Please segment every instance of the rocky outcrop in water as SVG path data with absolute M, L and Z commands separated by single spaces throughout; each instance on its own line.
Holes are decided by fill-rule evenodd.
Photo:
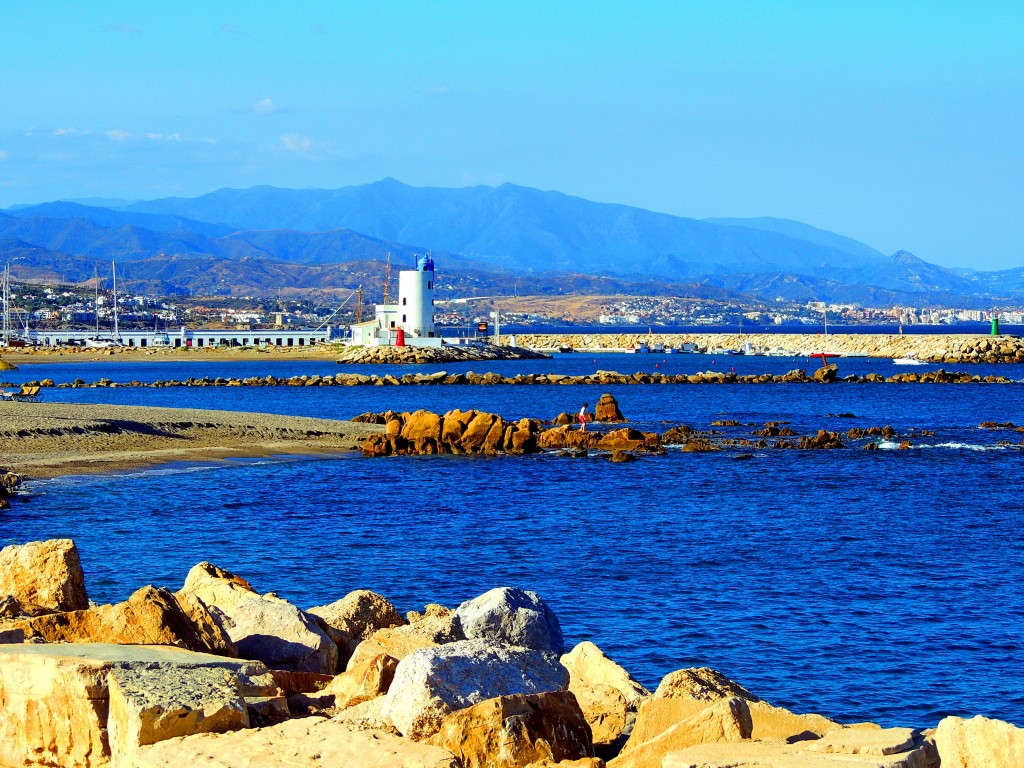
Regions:
M 710 667 L 670 671 L 652 694 L 591 642 L 582 643 L 560 658 L 535 646 L 559 647 L 560 623 L 539 596 L 505 587 L 466 602 L 456 612 L 436 604 L 410 614 L 411 624 L 396 624 L 398 613 L 383 596 L 357 590 L 319 609 L 337 638 L 356 643 L 348 668 L 323 674 L 274 668 L 280 661 L 243 660 L 176 647 L 136 643 L 139 629 L 126 627 L 120 642 L 24 642 L 4 630 L 8 617 L 0 620 L 0 764 L 68 768 L 169 768 L 205 764 L 239 768 L 257 765 L 441 768 L 644 768 L 754 765 L 794 768 L 840 763 L 846 768 L 939 768 L 988 768 L 1020 765 L 1024 759 L 1024 730 L 996 719 L 945 717 L 934 731 L 843 724 L 817 714 L 802 714 L 772 705 Z M 191 571 L 184 590 L 219 622 L 243 620 L 240 609 L 262 598 L 244 579 L 205 563 Z M 70 552 L 74 544 L 59 541 L 31 543 L 4 550 L 8 558 L 25 553 Z M 62 595 L 69 577 L 59 569 L 49 571 L 50 585 L 35 584 L 34 594 Z M 191 614 L 167 610 L 164 636 L 183 635 Z M 419 647 L 404 651 L 383 636 L 417 633 Z M 0 581 L 0 606 L 12 602 L 17 581 Z M 135 594 L 158 596 L 170 605 L 173 592 L 148 586 Z M 104 605 L 70 611 L 53 608 L 47 618 L 101 610 Z M 289 643 L 294 630 L 282 623 L 278 642 Z M 475 639 L 467 640 L 460 624 L 464 618 Z M 275 639 L 266 633 L 259 644 L 274 647 Z M 275 624 L 263 621 L 261 632 L 273 633 Z M 197 636 L 206 618 L 191 628 Z
M 534 453 L 538 451 L 539 421 L 524 418 L 516 422 L 506 422 L 499 416 L 483 412 L 454 410 L 441 415 L 422 410 L 411 413 L 388 413 L 382 415 L 386 434 L 369 436 L 362 445 L 363 454 L 367 456 L 454 454 L 485 455 Z

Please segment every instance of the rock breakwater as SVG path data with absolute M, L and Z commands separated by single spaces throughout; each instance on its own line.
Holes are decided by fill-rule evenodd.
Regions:
M 700 352 L 711 353 L 718 351 L 749 349 L 754 353 L 805 356 L 825 352 L 848 356 L 896 359 L 910 357 L 937 364 L 1024 362 L 1024 340 L 1017 337 L 959 334 L 777 334 L 769 333 L 733 334 L 711 333 L 677 334 L 516 334 L 516 340 L 519 345 L 547 352 L 556 352 L 565 347 L 580 351 L 603 351 L 632 349 L 660 345 L 678 350 L 693 348 Z
M 336 362 L 347 364 L 418 364 L 497 360 L 547 359 L 551 356 L 543 352 L 515 346 L 498 346 L 480 343 L 461 345 L 444 345 L 439 347 L 389 346 L 366 347 L 362 346 L 343 347 Z
M 106 378 L 88 382 L 81 378 L 68 382 L 55 383 L 51 378 L 28 382 L 26 386 L 38 385 L 44 388 L 126 388 L 223 387 L 284 387 L 475 385 L 583 385 L 604 384 L 820 384 L 843 383 L 1008 384 L 1019 382 L 1006 376 L 973 374 L 967 371 L 930 370 L 921 372 L 909 371 L 886 376 L 878 373 L 840 375 L 837 368 L 831 367 L 808 372 L 803 369 L 795 369 L 783 374 L 738 374 L 734 372 L 707 371 L 690 374 L 673 374 L 654 372 L 621 373 L 616 371 L 599 370 L 592 374 L 572 375 L 553 373 L 527 373 L 508 376 L 498 373 L 450 373 L 443 371 L 431 373 L 383 374 L 338 373 L 332 376 L 316 374 L 276 377 L 272 375 L 245 377 L 196 377 L 151 381 L 116 381 Z
M 16 579 L 0 572 L 0 764 L 68 768 L 173 768 L 202 764 L 234 768 L 256 765 L 437 768 L 630 768 L 757 765 L 793 768 L 839 763 L 848 768 L 1012 768 L 1024 760 L 1024 730 L 1000 720 L 946 717 L 932 730 L 841 723 L 823 715 L 798 713 L 769 703 L 711 667 L 688 667 L 669 672 L 652 693 L 590 641 L 565 650 L 559 618 L 538 594 L 513 587 L 492 590 L 453 609 L 435 604 L 403 617 L 385 597 L 359 589 L 326 606 L 304 610 L 272 593 L 261 594 L 245 579 L 206 562 L 191 568 L 180 591 L 146 585 L 125 603 L 77 608 L 66 604 L 65 594 L 85 595 L 85 576 L 73 541 L 61 540 L 9 546 L 0 552 L 0 560 L 22 564 Z M 24 631 L 41 619 L 64 630 L 60 643 Z M 144 621 L 107 622 L 114 615 L 146 616 Z

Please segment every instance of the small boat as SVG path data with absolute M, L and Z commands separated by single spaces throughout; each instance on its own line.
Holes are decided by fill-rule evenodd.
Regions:
M 924 365 L 928 364 L 927 362 L 918 358 L 911 356 L 905 356 L 907 357 L 895 358 L 892 360 L 893 364 L 900 365 Z
M 624 351 L 629 354 L 640 353 L 649 353 L 650 351 L 649 347 L 645 344 L 639 344 L 641 345 L 626 348 Z
M 742 355 L 746 354 L 744 350 L 740 349 L 725 349 L 723 354 L 732 356 L 737 355 Z

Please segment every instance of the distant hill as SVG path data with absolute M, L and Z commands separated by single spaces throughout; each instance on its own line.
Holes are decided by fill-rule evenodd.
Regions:
M 169 267 L 158 279 L 169 285 L 192 285 L 205 281 L 194 265 L 245 261 L 248 267 L 233 270 L 248 291 L 277 290 L 285 275 L 312 290 L 317 277 L 336 284 L 328 268 L 299 274 L 273 264 L 314 267 L 381 261 L 390 253 L 396 266 L 412 265 L 416 255 L 431 250 L 443 271 L 486 274 L 489 280 L 533 280 L 548 286 L 572 274 L 565 284 L 582 285 L 583 277 L 612 279 L 636 289 L 640 286 L 690 285 L 765 298 L 824 299 L 877 305 L 951 303 L 1024 295 L 1024 274 L 955 273 L 902 251 L 887 257 L 859 241 L 798 222 L 773 218 L 696 220 L 507 184 L 498 187 L 418 188 L 389 180 L 332 190 L 259 187 L 241 190 L 224 189 L 195 198 L 170 198 L 106 206 L 61 202 L 12 208 L 0 214 L 0 241 L 38 249 L 15 259 L 44 270 L 47 257 L 67 266 L 67 259 L 138 261 L 166 260 Z M 0 251 L 0 259 L 12 258 L 16 250 Z

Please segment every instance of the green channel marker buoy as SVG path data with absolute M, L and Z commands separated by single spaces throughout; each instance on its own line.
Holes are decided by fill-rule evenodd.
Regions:
M 991 335 L 996 336 L 1000 335 L 998 315 L 992 315 L 991 331 Z

